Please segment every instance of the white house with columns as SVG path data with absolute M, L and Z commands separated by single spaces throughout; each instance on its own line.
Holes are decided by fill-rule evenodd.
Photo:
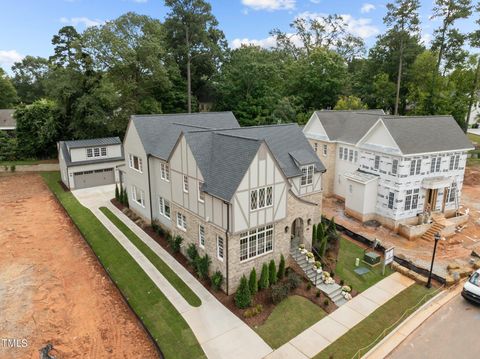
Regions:
M 303 131 L 327 170 L 324 180 L 325 195 L 334 195 L 345 202 L 345 213 L 361 221 L 375 220 L 395 230 L 402 224 L 415 224 L 419 222 L 418 216 L 426 211 L 449 217 L 455 214 L 458 209 L 463 182 L 467 153 L 473 146 L 456 122 L 451 116 L 392 116 L 384 114 L 381 110 L 363 111 L 318 111 L 314 112 Z

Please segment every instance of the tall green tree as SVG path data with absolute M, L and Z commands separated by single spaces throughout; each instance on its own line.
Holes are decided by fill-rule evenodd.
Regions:
M 336 110 L 353 110 L 366 109 L 366 105 L 364 104 L 363 103 L 361 99 L 357 97 L 352 95 L 353 96 L 341 96 L 339 100 L 337 102 L 334 108 Z
M 469 96 L 468 108 L 464 128 L 464 132 L 467 132 L 469 120 L 471 116 L 472 107 L 475 102 L 479 100 L 478 92 L 479 88 L 480 80 L 480 56 L 477 54 L 477 63 L 474 77 L 470 91 Z M 471 33 L 469 35 L 470 44 L 472 48 L 480 49 L 480 31 L 478 28 Z M 480 2 L 475 6 L 475 11 L 480 14 Z M 480 26 L 480 17 L 476 19 L 476 24 Z
M 218 27 L 218 21 L 212 13 L 210 4 L 203 0 L 166 0 L 165 3 L 171 10 L 167 15 L 165 22 L 165 26 L 167 34 L 167 41 L 169 46 L 186 77 L 187 89 L 187 109 L 189 113 L 192 111 L 192 91 L 198 96 L 201 90 L 206 88 L 210 79 L 216 72 L 220 64 L 227 47 L 227 45 L 224 34 Z
M 5 109 L 12 108 L 17 101 L 18 100 L 17 93 L 10 79 L 6 74 L 2 68 L 0 68 L 0 109 Z
M 25 104 L 29 104 L 47 95 L 45 90 L 44 81 L 49 72 L 49 61 L 43 57 L 26 56 L 21 61 L 14 63 L 12 70 L 14 75 L 12 79 L 12 82 L 16 89 L 18 94 L 19 100 Z
M 399 50 L 398 67 L 398 71 L 396 85 L 396 93 L 394 109 L 394 114 L 398 116 L 399 110 L 400 94 L 403 66 L 405 42 L 406 37 L 410 34 L 418 34 L 419 30 L 419 17 L 418 10 L 420 6 L 419 0 L 395 0 L 395 2 L 387 4 L 387 13 L 384 19 L 384 23 L 391 28 L 390 31 L 393 36 L 397 38 Z
M 435 67 L 433 69 L 433 74 L 430 92 L 428 100 L 428 111 L 431 115 L 436 113 L 435 101 L 436 91 L 436 82 L 439 76 L 442 63 L 445 61 L 443 74 L 454 65 L 459 63 L 466 55 L 462 48 L 466 37 L 454 26 L 458 20 L 467 18 L 471 15 L 472 7 L 471 0 L 436 0 L 431 19 L 441 19 L 441 26 L 434 31 L 434 39 L 432 43 L 432 50 L 437 52 L 437 59 Z

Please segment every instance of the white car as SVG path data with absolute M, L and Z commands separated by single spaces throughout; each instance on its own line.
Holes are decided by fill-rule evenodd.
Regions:
M 466 299 L 470 301 L 472 301 L 478 304 L 480 304 L 480 269 L 479 269 L 471 275 L 467 282 L 465 284 L 462 292 L 462 296 Z

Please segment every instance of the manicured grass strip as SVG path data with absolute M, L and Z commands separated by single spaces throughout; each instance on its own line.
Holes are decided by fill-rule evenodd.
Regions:
M 81 205 L 70 192 L 65 192 L 59 184 L 60 176 L 58 172 L 43 172 L 42 176 L 49 187 L 61 203 L 79 229 L 85 239 L 90 245 L 128 301 L 131 306 L 157 341 L 163 353 L 166 358 L 205 358 L 206 356 L 188 325 L 180 314 L 137 263 L 95 216 L 91 211 Z
M 265 322 L 254 330 L 273 348 L 277 348 L 290 340 L 323 318 L 327 314 L 322 309 L 304 297 L 298 296 L 291 296 L 281 302 L 273 311 Z
M 359 349 L 369 346 L 387 328 L 394 324 L 404 313 L 408 309 L 413 307 L 417 308 L 431 298 L 434 293 L 434 289 L 428 289 L 423 286 L 414 284 L 403 291 L 379 308 L 353 328 L 326 348 L 314 358 L 316 359 L 325 358 L 351 358 L 356 354 Z M 396 326 L 391 328 L 384 334 L 386 335 L 393 330 Z M 360 353 L 360 357 L 366 353 L 370 348 Z M 410 310 L 408 315 L 403 318 L 406 319 L 414 310 Z M 427 298 L 423 298 L 426 294 L 430 294 Z
M 106 207 L 101 207 L 100 210 L 147 258 L 185 299 L 192 306 L 197 307 L 201 305 L 202 303 L 200 299 L 183 281 L 160 257 L 134 233 L 131 229 Z
M 344 238 L 341 238 L 338 259 L 335 273 L 339 278 L 343 279 L 346 285 L 350 285 L 359 292 L 362 292 L 392 273 L 391 269 L 387 267 L 385 271 L 385 276 L 382 276 L 382 264 L 372 268 L 361 262 L 364 255 L 364 249 L 352 242 Z M 369 268 L 370 272 L 362 276 L 359 275 L 354 272 L 355 266 L 355 259 L 360 257 L 360 265 Z
M 471 140 L 469 141 L 477 142 L 475 143 L 480 144 L 480 135 L 478 135 L 471 133 L 467 133 L 467 137 Z

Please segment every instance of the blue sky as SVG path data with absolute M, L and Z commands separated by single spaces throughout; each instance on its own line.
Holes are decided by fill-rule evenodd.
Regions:
M 23 56 L 30 55 L 47 57 L 52 53 L 51 38 L 62 26 L 71 24 L 81 31 L 87 26 L 95 25 L 115 18 L 126 12 L 131 11 L 163 19 L 167 12 L 163 0 L 2 0 L 0 15 L 0 66 L 8 70 L 14 61 L 20 60 Z M 231 46 L 235 47 L 244 42 L 251 42 L 268 47 L 272 42 L 268 34 L 271 29 L 277 27 L 285 31 L 289 31 L 289 25 L 296 16 L 308 14 L 313 17 L 317 14 L 342 14 L 352 32 L 364 38 L 367 45 L 373 44 L 376 36 L 384 30 L 382 19 L 385 13 L 386 0 L 216 0 L 211 0 L 213 11 Z M 421 0 L 422 37 L 428 42 L 435 27 L 439 25 L 439 21 L 430 21 L 429 17 L 433 6 L 433 0 Z M 468 31 L 474 28 L 474 19 L 460 23 L 461 30 Z

